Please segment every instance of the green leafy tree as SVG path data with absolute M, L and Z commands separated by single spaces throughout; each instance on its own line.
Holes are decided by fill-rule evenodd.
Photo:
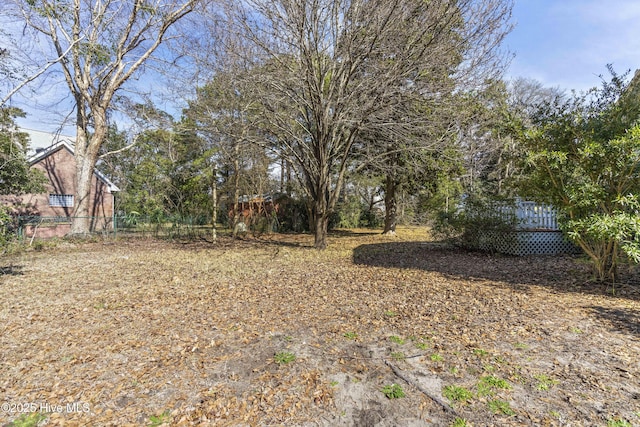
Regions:
M 128 213 L 135 212 L 139 214 L 160 218 L 172 215 L 179 215 L 185 217 L 209 217 L 211 212 L 209 167 L 207 161 L 209 154 L 200 140 L 194 133 L 189 131 L 188 123 L 178 122 L 168 129 L 149 129 L 136 136 L 135 144 L 130 144 L 124 134 L 113 128 L 103 149 L 117 152 L 105 156 L 100 166 L 103 171 L 111 176 L 122 191 L 119 196 L 118 209 Z
M 598 280 L 615 279 L 621 255 L 626 255 L 636 262 L 640 261 L 640 223 L 638 217 L 638 195 L 640 191 L 640 127 L 637 123 L 640 116 L 640 73 L 628 84 L 625 75 L 619 76 L 610 68 L 612 80 L 586 93 L 548 104 L 540 112 L 523 136 L 526 152 L 523 175 L 519 182 L 522 195 L 538 201 L 550 203 L 558 209 L 562 217 L 561 225 L 572 240 L 582 248 L 592 261 Z
M 455 138 L 455 97 L 447 93 L 453 91 L 453 85 L 442 82 L 448 78 L 440 76 L 440 82 L 433 76 L 432 91 L 440 93 L 437 98 L 424 97 L 418 105 L 409 106 L 405 105 L 398 106 L 390 117 L 390 121 L 404 122 L 413 121 L 412 129 L 399 135 L 387 132 L 385 126 L 370 126 L 375 130 L 363 131 L 363 141 L 355 146 L 355 160 L 358 165 L 357 172 L 364 171 L 381 177 L 380 189 L 383 196 L 385 217 L 383 234 L 394 234 L 403 209 L 402 202 L 419 200 L 415 197 L 401 198 L 402 194 L 422 195 L 422 202 L 430 195 L 434 195 L 443 184 L 442 174 L 451 172 L 450 152 Z M 424 203 L 411 203 L 416 208 Z
M 31 169 L 26 157 L 26 153 L 28 145 L 28 134 L 19 131 L 15 123 L 15 119 L 19 117 L 24 117 L 25 113 L 16 108 L 0 108 L 0 194 L 5 195 L 18 195 L 26 193 L 41 191 L 44 180 L 43 174 L 34 169 Z
M 250 143 L 257 138 L 255 123 L 255 111 L 247 94 L 252 89 L 243 85 L 243 80 L 237 77 L 241 70 L 230 73 L 219 73 L 205 85 L 198 88 L 196 97 L 183 112 L 194 126 L 198 135 L 211 152 L 210 165 L 220 187 L 220 193 L 226 195 L 223 201 L 229 211 L 232 212 L 231 225 L 235 235 L 237 230 L 235 226 L 240 219 L 239 201 L 242 196 L 264 194 L 273 190 L 269 176 L 269 169 L 271 160 L 261 145 Z
M 31 168 L 26 157 L 26 152 L 28 145 L 28 134 L 19 131 L 15 123 L 16 117 L 24 117 L 25 113 L 16 108 L 0 108 L 0 195 L 17 195 L 42 191 L 45 180 L 44 174 L 37 170 Z M 0 246 L 4 245 L 14 234 L 14 220 L 9 207 L 0 205 Z

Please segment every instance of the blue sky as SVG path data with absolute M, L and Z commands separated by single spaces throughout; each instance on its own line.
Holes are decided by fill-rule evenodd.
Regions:
M 516 26 L 506 39 L 504 47 L 515 54 L 507 73 L 507 78 L 524 77 L 536 79 L 546 86 L 554 86 L 569 90 L 574 89 L 580 91 L 601 84 L 598 75 L 609 76 L 605 65 L 611 62 L 618 73 L 640 68 L 640 0 L 516 0 L 512 18 Z M 63 117 L 45 112 L 51 110 L 53 105 L 45 100 L 53 98 L 41 93 L 40 98 L 44 108 L 40 111 L 30 111 L 27 119 L 18 121 L 22 126 L 33 129 L 51 131 L 55 130 Z M 28 109 L 26 104 L 21 104 L 22 108 Z
M 640 68 L 640 1 L 636 0 L 516 0 L 513 15 L 516 26 L 506 40 L 505 46 L 516 54 L 507 73 L 512 77 L 526 77 L 538 80 L 546 86 L 555 86 L 565 89 L 584 90 L 600 84 L 599 74 L 608 77 L 606 64 L 611 63 L 616 71 L 621 74 L 630 68 L 634 72 L 636 68 Z

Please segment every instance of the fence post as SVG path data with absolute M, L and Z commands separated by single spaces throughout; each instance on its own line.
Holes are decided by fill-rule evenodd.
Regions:
M 17 218 L 18 222 L 18 238 L 21 242 L 23 239 L 23 232 L 21 216 L 19 214 Z

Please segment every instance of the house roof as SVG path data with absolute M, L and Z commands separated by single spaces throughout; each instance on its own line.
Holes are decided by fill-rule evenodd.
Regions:
M 69 145 L 73 147 L 75 139 L 73 136 L 62 134 L 58 132 L 50 132 L 42 131 L 26 128 L 19 128 L 20 131 L 28 134 L 29 136 L 28 155 L 32 155 L 42 150 L 50 147 L 62 141 L 66 141 Z
M 62 149 L 67 149 L 73 156 L 74 152 L 74 148 L 68 141 L 64 140 L 58 140 L 58 141 L 46 148 L 41 148 L 37 150 L 35 154 L 31 156 L 28 160 L 30 165 L 33 165 L 38 162 L 58 151 Z M 112 182 L 101 172 L 94 168 L 94 174 L 108 187 L 111 192 L 117 192 L 121 190 Z

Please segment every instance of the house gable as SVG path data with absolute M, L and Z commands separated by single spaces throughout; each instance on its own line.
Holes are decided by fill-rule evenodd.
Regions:
M 72 181 L 75 174 L 75 161 L 73 147 L 65 141 L 61 141 L 45 149 L 41 149 L 34 154 L 29 160 L 30 165 L 38 167 L 40 169 L 44 169 L 45 174 L 51 174 L 56 170 L 65 171 L 59 174 L 65 177 L 70 174 Z M 99 171 L 94 168 L 94 176 L 106 186 L 109 193 L 120 191 L 118 187 Z
M 0 197 L 0 202 L 11 205 L 15 214 L 22 216 L 33 216 L 41 219 L 37 221 L 52 221 L 56 223 L 55 232 L 51 226 L 48 231 L 55 234 L 45 235 L 46 231 L 41 227 L 31 227 L 33 233 L 37 232 L 39 236 L 62 235 L 69 231 L 69 220 L 73 215 L 77 205 L 76 194 L 76 163 L 72 146 L 63 140 L 45 149 L 39 150 L 28 159 L 31 167 L 42 171 L 46 178 L 44 193 Z M 112 220 L 114 212 L 114 195 L 119 189 L 99 171 L 94 170 L 91 186 L 90 197 L 90 206 L 91 230 L 109 229 L 113 225 Z

